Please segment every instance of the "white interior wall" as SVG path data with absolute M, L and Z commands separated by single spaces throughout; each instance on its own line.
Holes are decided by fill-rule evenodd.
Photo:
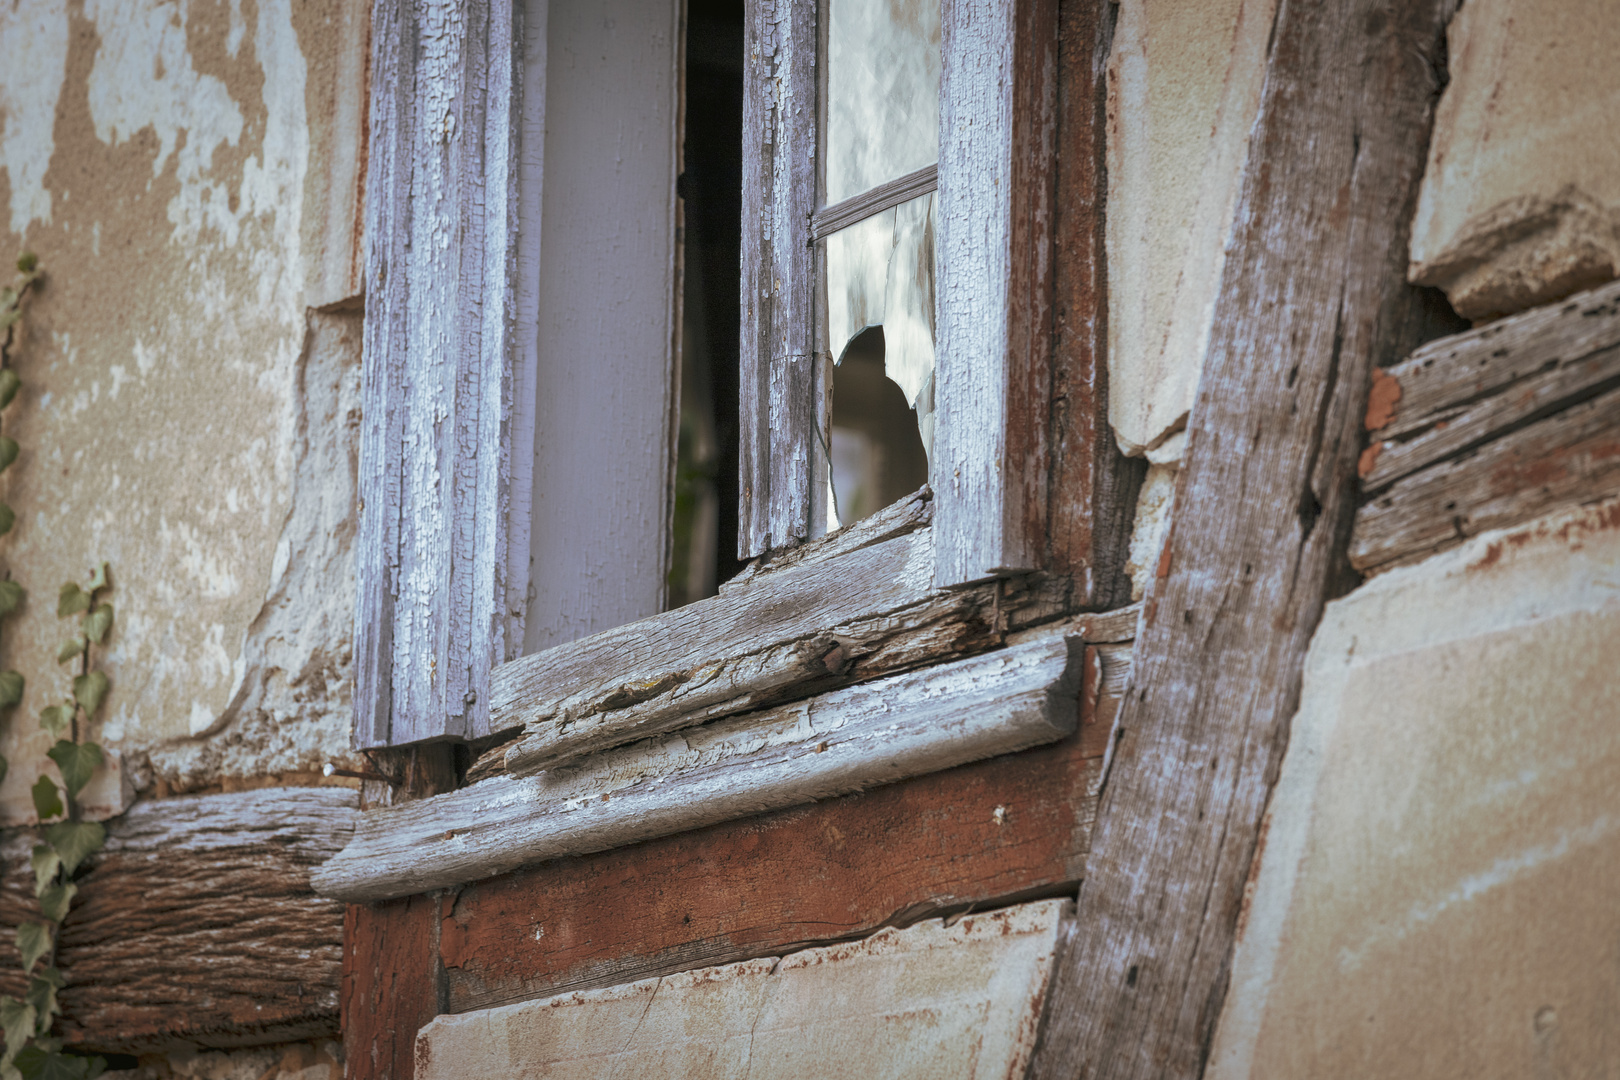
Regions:
M 668 542 L 668 503 L 675 378 L 675 225 L 680 27 L 680 0 L 543 0 L 529 3 L 526 24 L 545 26 L 544 103 L 525 107 L 530 120 L 543 123 L 544 191 L 520 213 L 522 260 L 535 271 L 534 296 L 534 458 L 530 528 L 530 584 L 523 651 L 534 652 L 656 613 L 663 606 Z M 526 172 L 537 165 L 525 150 Z

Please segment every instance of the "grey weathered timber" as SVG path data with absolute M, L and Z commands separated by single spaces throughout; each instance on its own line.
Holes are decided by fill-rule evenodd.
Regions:
M 1407 229 L 1425 159 L 1452 0 L 1428 0 L 1396 5 L 1360 0 L 1330 5 L 1281 0 L 1198 395 L 1189 421 L 1190 445 L 1164 564 L 1148 598 L 1078 906 L 1079 922 L 1059 965 L 1031 1075 L 1038 1077 L 1198 1077 L 1226 991 L 1229 955 L 1264 810 L 1298 697 L 1305 650 L 1342 565 L 1356 498 L 1355 468 L 1372 369 L 1410 351 L 1423 324 L 1409 315 L 1419 296 L 1404 281 Z
M 142 802 L 108 824 L 109 842 L 79 881 L 79 892 L 61 936 L 57 961 L 67 983 L 61 1032 L 72 1045 L 132 1053 L 178 1044 L 216 1046 L 265 1044 L 337 1035 L 344 913 L 342 905 L 312 894 L 309 871 L 347 844 L 358 812 L 355 790 L 330 787 L 273 789 Z M 0 936 L 8 950 L 19 922 L 38 918 L 27 859 L 37 839 L 32 830 L 16 830 L 0 842 Z M 20 997 L 25 988 L 21 971 L 14 962 L 0 969 L 0 992 Z
M 364 747 L 487 734 L 489 668 L 513 653 L 521 639 L 521 583 L 507 580 L 511 292 L 515 262 L 519 50 L 510 0 L 376 0 L 373 11 L 362 438 L 360 454 L 361 509 L 357 567 L 355 744 Z
M 852 792 L 1057 740 L 1075 730 L 1084 642 L 1061 631 L 994 653 L 873 682 L 591 756 L 580 763 L 529 777 L 498 777 L 460 791 L 364 815 L 348 848 L 315 872 L 314 885 L 321 894 L 350 901 L 374 901 L 477 880 L 552 858 L 589 853 Z
M 619 744 L 882 675 L 995 647 L 1005 631 L 1058 617 L 1072 608 L 1068 580 L 1039 574 L 957 590 L 931 590 L 932 532 L 925 528 L 827 559 L 794 563 L 704 601 L 516 661 L 496 670 L 492 723 L 500 730 L 523 724 L 525 738 L 506 754 L 507 770 L 522 774 Z
M 747 5 L 743 116 L 744 130 L 740 411 L 739 557 L 748 558 L 810 538 L 825 476 L 818 367 L 813 336 L 815 258 L 808 242 L 809 217 L 816 203 L 816 0 L 757 0 Z
M 812 213 L 808 240 L 812 242 L 882 211 L 937 189 L 938 168 L 936 163 L 884 183 L 865 192 Z
M 1366 422 L 1373 427 L 1361 467 L 1366 504 L 1358 512 L 1351 548 L 1352 563 L 1364 572 L 1384 569 L 1421 557 L 1486 530 L 1513 526 L 1561 506 L 1585 503 L 1620 491 L 1620 282 L 1428 344 L 1379 376 Z
M 1054 153 L 1057 21 L 1055 0 L 945 0 L 942 15 L 942 67 L 936 269 L 936 433 L 929 477 L 935 496 L 936 584 L 946 586 L 1044 565 L 1051 377 L 1051 213 Z

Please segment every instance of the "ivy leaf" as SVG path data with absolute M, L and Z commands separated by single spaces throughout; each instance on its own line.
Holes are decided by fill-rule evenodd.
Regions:
M 40 727 L 54 736 L 59 737 L 68 729 L 71 719 L 71 709 L 62 705 L 52 705 L 43 709 L 40 714 Z
M 88 1080 L 100 1076 L 105 1067 L 105 1059 L 98 1057 L 84 1057 L 31 1047 L 18 1054 L 17 1069 L 24 1080 Z
M 102 749 L 95 743 L 78 744 L 65 739 L 57 742 L 47 753 L 59 768 L 70 798 L 76 798 L 91 778 L 95 770 L 103 761 Z
M 3 408 L 12 401 L 20 388 L 22 382 L 14 370 L 7 368 L 0 371 L 0 408 Z
M 90 642 L 97 644 L 102 643 L 113 622 L 114 612 L 112 605 L 104 603 L 96 607 L 83 621 L 84 634 Z
M 57 611 L 58 617 L 66 617 L 89 609 L 91 602 L 90 596 L 82 590 L 76 582 L 67 582 L 60 587 Z
M 16 264 L 18 271 L 24 274 L 33 274 L 38 266 L 38 257 L 36 253 L 30 252 L 23 252 L 19 257 Z
M 9 532 L 15 523 L 15 513 L 6 503 L 0 503 L 0 536 Z
M 0 708 L 8 708 L 13 707 L 22 701 L 24 686 L 24 680 L 22 675 L 15 671 L 2 671 L 0 675 Z
M 0 998 L 0 1029 L 3 1029 L 7 1056 L 15 1056 L 29 1037 L 33 1035 L 36 1021 L 35 1009 L 25 1002 L 7 995 Z
M 56 992 L 66 984 L 56 967 L 47 967 L 31 976 L 27 992 L 27 1001 L 34 1007 L 48 1031 L 48 1019 L 61 1011 L 56 1000 Z
M 0 581 L 0 616 L 12 614 L 20 607 L 25 597 L 25 591 L 21 585 L 13 581 Z
M 74 637 L 64 640 L 59 647 L 56 659 L 59 664 L 68 662 L 78 657 L 82 653 L 87 640 L 81 635 L 75 635 Z
M 87 586 L 88 591 L 92 593 L 98 590 L 108 587 L 110 583 L 109 572 L 109 564 L 104 560 L 97 565 L 92 572 L 91 578 Z
M 47 919 L 60 924 L 66 917 L 71 902 L 78 890 L 77 885 L 71 882 L 60 882 L 48 886 L 40 896 L 41 910 Z
M 50 927 L 45 924 L 33 922 L 23 922 L 17 927 L 16 942 L 22 958 L 23 971 L 30 971 L 38 961 L 52 947 L 53 937 Z
M 84 859 L 102 848 L 105 841 L 105 829 L 100 822 L 62 822 L 48 826 L 44 831 L 47 841 L 60 856 L 64 873 L 71 876 Z
M 9 770 L 9 762 L 2 756 L 0 756 L 0 782 L 3 782 L 4 779 Z
M 19 444 L 15 440 L 8 437 L 0 437 L 0 472 L 15 462 L 20 452 Z
M 103 672 L 93 671 L 75 677 L 72 684 L 74 700 L 84 709 L 87 719 L 93 717 L 105 697 L 109 685 L 107 677 Z
M 41 775 L 31 789 L 32 797 L 39 819 L 43 821 L 61 815 L 64 811 L 57 785 L 47 776 Z
M 20 307 L 13 307 L 8 310 L 0 310 L 0 330 L 7 329 L 20 320 L 22 313 Z
M 53 847 L 41 843 L 32 849 L 31 864 L 36 880 L 36 896 L 40 895 L 55 877 L 62 864 L 61 858 Z

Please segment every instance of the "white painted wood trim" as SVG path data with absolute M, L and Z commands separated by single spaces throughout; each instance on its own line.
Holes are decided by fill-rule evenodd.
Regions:
M 936 499 L 936 585 L 941 587 L 1040 567 L 1044 561 L 1050 377 L 1051 195 L 1055 120 L 1056 11 L 1050 0 L 944 0 L 936 259 L 936 431 L 929 479 Z
M 512 294 L 517 214 L 515 150 L 521 88 L 511 0 L 377 0 L 373 11 L 372 160 L 367 193 L 367 298 L 362 399 L 364 413 L 360 457 L 361 515 L 357 562 L 355 745 L 365 747 L 487 734 L 490 667 L 508 654 L 512 622 L 507 606 Z
M 799 702 L 589 756 L 577 764 L 522 778 L 498 777 L 452 793 L 363 814 L 351 845 L 312 876 L 316 892 L 349 901 L 374 901 L 477 880 L 549 859 L 598 851 L 860 790 L 1061 739 L 1076 728 L 1083 648 L 1080 638 L 1059 631 L 998 652 L 848 688 Z

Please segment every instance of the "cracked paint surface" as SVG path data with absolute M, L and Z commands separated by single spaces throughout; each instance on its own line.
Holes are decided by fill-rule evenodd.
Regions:
M 25 387 L 5 420 L 24 453 L 0 484 L 20 523 L 0 545 L 0 560 L 29 591 L 30 603 L 0 634 L 0 659 L 28 677 L 28 694 L 0 741 L 14 768 L 0 789 L 0 819 L 27 818 L 27 789 L 46 744 L 31 718 L 68 686 L 53 657 L 66 627 L 54 617 L 55 588 L 103 558 L 112 564 L 118 619 L 104 661 L 113 686 L 97 735 L 122 756 L 124 777 L 139 789 L 200 790 L 316 773 L 324 762 L 347 753 L 350 556 L 359 318 L 310 312 L 359 292 L 343 266 L 357 266 L 355 162 L 364 100 L 365 5 L 305 5 L 286 0 L 8 0 L 0 11 L 0 251 L 35 250 L 49 274 L 28 315 L 16 362 Z

